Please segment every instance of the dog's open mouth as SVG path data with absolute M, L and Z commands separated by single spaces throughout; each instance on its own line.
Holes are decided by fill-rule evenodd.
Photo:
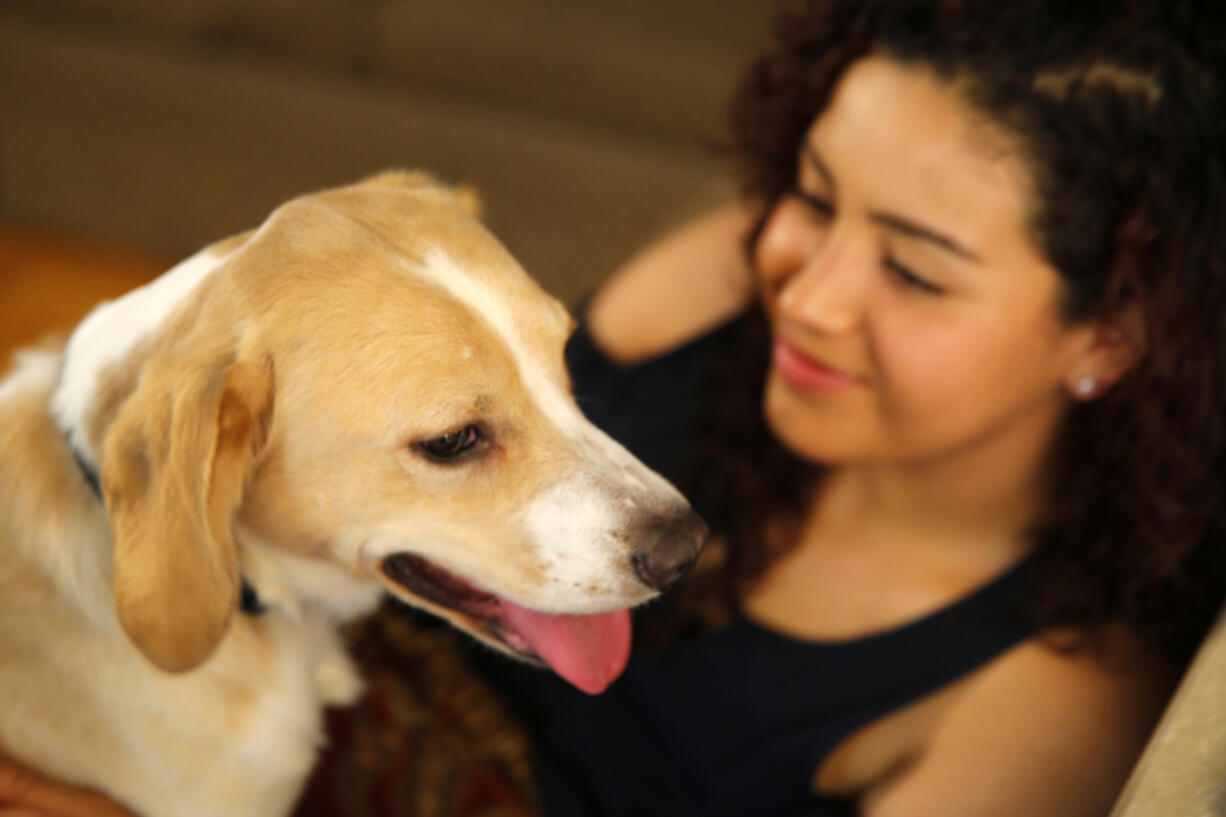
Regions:
M 381 569 L 386 578 L 415 596 L 460 614 L 473 630 L 494 638 L 522 657 L 543 661 L 562 677 L 583 691 L 593 694 L 603 691 L 623 670 L 628 659 L 631 639 L 629 611 L 624 609 L 606 613 L 582 615 L 553 614 L 527 608 L 488 592 L 414 554 L 395 554 L 382 560 Z

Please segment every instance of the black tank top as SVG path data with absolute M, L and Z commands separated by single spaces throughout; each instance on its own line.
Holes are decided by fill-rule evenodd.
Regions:
M 624 674 L 602 696 L 586 696 L 550 674 L 494 658 L 481 659 L 536 734 L 544 813 L 550 817 L 790 817 L 855 814 L 853 802 L 813 795 L 812 780 L 828 754 L 857 729 L 961 678 L 1036 632 L 1025 610 L 1026 562 L 950 605 L 895 629 L 848 641 L 812 642 L 787 637 L 741 615 L 723 629 L 660 648 L 637 648 Z M 608 362 L 581 328 L 568 349 L 576 393 L 591 418 L 657 470 L 672 477 L 683 463 L 697 411 L 703 368 L 735 332 L 726 327 L 682 349 L 638 367 L 620 368 Z
M 837 642 L 800 642 L 740 616 L 724 629 L 663 648 L 637 649 L 625 673 L 602 696 L 586 696 L 544 671 L 505 663 L 494 670 L 499 682 L 532 728 L 538 743 L 538 767 L 545 814 L 554 817 L 784 817 L 855 814 L 852 802 L 813 795 L 812 780 L 828 754 L 857 729 L 953 682 L 1034 633 L 1034 626 L 1024 612 L 1025 562 L 949 606 L 901 627 L 863 638 Z

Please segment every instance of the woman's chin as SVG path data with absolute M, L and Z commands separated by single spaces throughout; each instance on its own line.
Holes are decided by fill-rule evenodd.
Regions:
M 764 405 L 764 414 L 768 428 L 779 442 L 796 456 L 815 465 L 831 466 L 852 462 L 870 455 L 859 434 L 842 412 L 832 411 L 830 406 L 817 406 L 784 393 L 787 387 L 777 384 L 768 384 Z

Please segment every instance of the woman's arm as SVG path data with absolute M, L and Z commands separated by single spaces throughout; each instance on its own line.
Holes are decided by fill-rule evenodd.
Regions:
M 982 670 L 947 713 L 926 748 L 909 766 L 868 792 L 861 802 L 864 817 L 1103 817 L 1108 813 L 1157 720 L 1174 684 L 1173 671 L 1118 632 L 1105 657 L 1063 652 L 1033 641 L 1017 648 Z
M 592 338 L 609 357 L 620 363 L 632 363 L 667 352 L 738 314 L 747 307 L 753 296 L 752 275 L 742 246 L 756 215 L 750 205 L 739 203 L 713 210 L 655 241 L 617 270 L 596 292 L 585 315 Z
M 0 815 L 15 817 L 134 817 L 133 814 L 102 795 L 95 792 L 77 789 L 56 783 L 0 756 Z

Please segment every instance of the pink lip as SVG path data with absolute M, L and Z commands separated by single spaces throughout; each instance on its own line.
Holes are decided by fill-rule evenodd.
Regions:
M 772 361 L 777 372 L 795 389 L 807 392 L 828 392 L 848 387 L 859 382 L 857 378 L 830 368 L 804 354 L 783 338 L 776 338 L 773 348 Z

